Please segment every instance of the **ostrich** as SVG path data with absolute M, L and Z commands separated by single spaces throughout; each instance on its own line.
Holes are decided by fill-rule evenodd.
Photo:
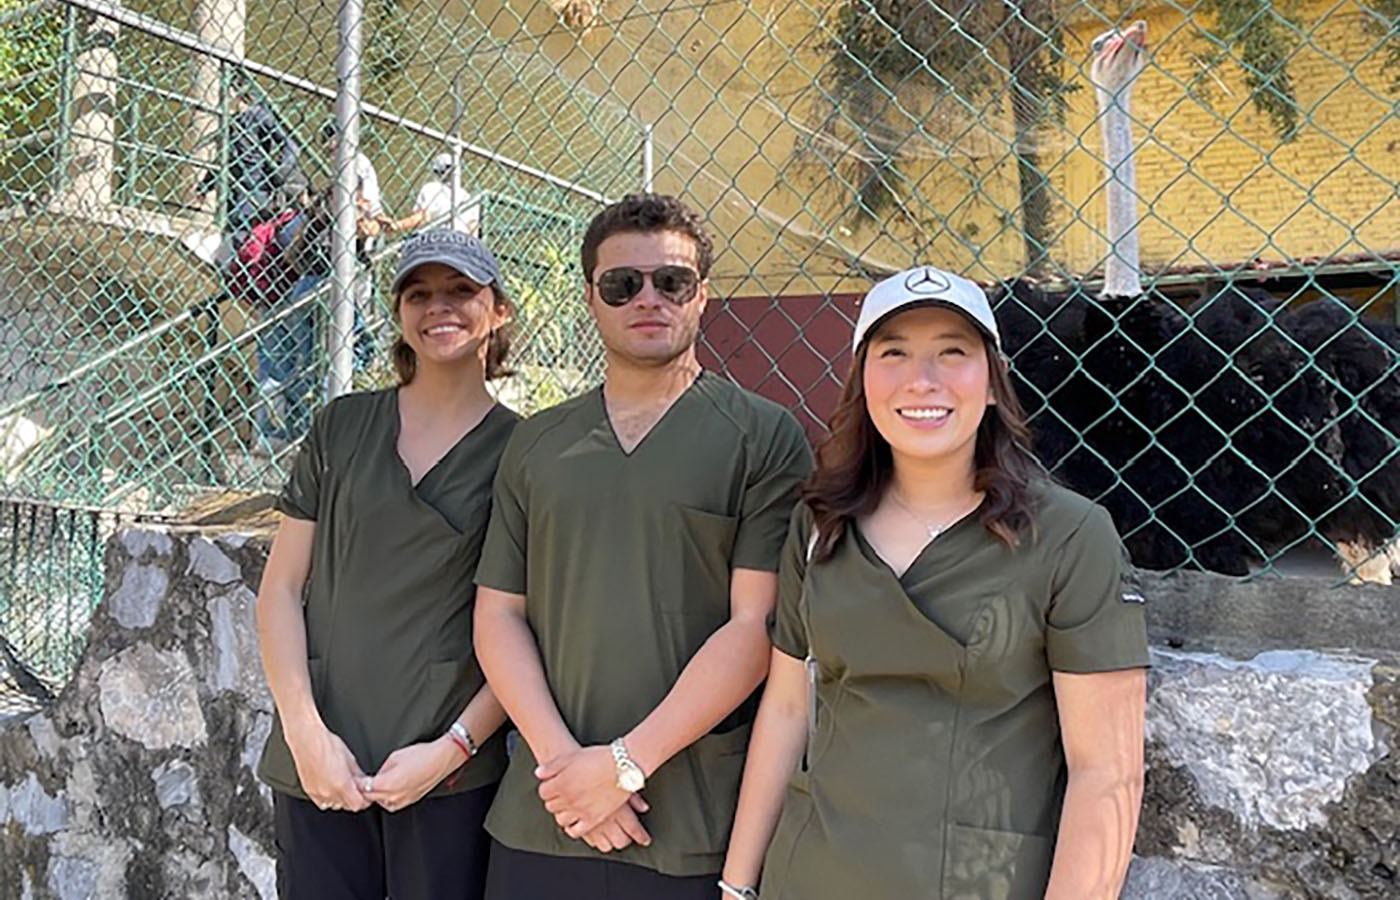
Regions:
M 1400 427 L 1400 327 L 1360 318 L 1347 306 L 1328 297 L 1308 303 L 1280 321 L 1280 327 L 1314 369 L 1324 373 L 1338 448 L 1337 463 L 1345 478 L 1339 495 L 1324 509 L 1318 510 L 1320 529 L 1335 546 L 1346 567 L 1359 580 L 1389 584 L 1400 567 L 1400 439 L 1395 430 Z
M 1092 57 L 1089 76 L 1095 92 L 1104 152 L 1104 162 L 1109 174 L 1106 205 L 1108 238 L 1110 249 L 1105 265 L 1105 278 L 1101 296 L 1108 298 L 1135 298 L 1142 295 L 1135 168 L 1131 112 L 1131 90 L 1145 64 L 1147 22 L 1138 20 L 1124 32 L 1114 29 L 1099 35 L 1091 44 Z
M 1055 302 L 1023 284 L 1012 284 L 999 307 L 1019 394 L 1033 420 L 1036 454 L 1059 479 L 1102 503 L 1111 512 L 1135 562 L 1147 568 L 1171 568 L 1188 562 L 1194 549 L 1198 561 L 1214 569 L 1242 574 L 1247 570 L 1224 515 L 1192 489 L 1192 475 L 1158 438 L 1159 431 L 1190 432 L 1190 397 L 1153 365 L 1154 358 L 1186 324 L 1180 313 L 1143 295 L 1140 271 L 1130 109 L 1132 86 L 1146 59 L 1146 24 L 1140 21 L 1123 32 L 1111 31 L 1094 40 L 1091 78 L 1096 90 L 1109 179 L 1107 232 L 1112 249 L 1105 266 L 1105 286 L 1096 303 L 1080 292 Z
M 1400 421 L 1400 395 L 1393 360 L 1388 370 L 1376 349 L 1392 342 L 1387 334 L 1365 337 L 1353 322 L 1338 323 L 1336 306 L 1292 313 L 1264 292 L 1233 285 L 1206 294 L 1184 314 L 1172 303 L 1147 295 L 1142 288 L 1131 117 L 1131 89 L 1146 60 L 1146 24 L 1139 21 L 1127 29 L 1107 31 L 1094 41 L 1090 75 L 1098 103 L 1107 171 L 1107 256 L 1103 289 L 1096 303 L 1079 294 L 1054 303 L 1023 284 L 1013 284 L 1000 303 L 1019 392 L 1034 419 L 1037 454 L 1058 477 L 1104 504 L 1112 514 L 1136 563 L 1148 568 L 1171 568 L 1189 561 L 1223 574 L 1247 574 L 1250 564 L 1304 540 L 1315 522 L 1353 572 L 1368 580 L 1389 580 L 1385 549 L 1400 513 L 1399 463 L 1390 458 L 1395 442 L 1375 422 Z M 1346 365 L 1362 348 L 1372 351 L 1362 364 Z M 1354 396 L 1364 401 L 1338 424 Z
M 1129 92 L 1145 51 L 1145 24 L 1139 22 L 1124 32 L 1107 32 L 1095 41 L 1091 76 L 1098 100 L 1108 169 L 1108 256 L 1101 302 L 1117 327 L 1111 336 L 1089 335 L 1098 341 L 1085 366 L 1113 388 L 1126 414 L 1153 430 L 1147 465 L 1124 473 L 1124 482 L 1153 504 L 1165 531 L 1187 542 L 1205 568 L 1242 575 L 1250 563 L 1305 540 L 1315 523 L 1358 577 L 1387 582 L 1389 563 L 1378 551 L 1394 532 L 1394 501 L 1380 461 L 1385 452 L 1363 414 L 1343 418 L 1357 437 L 1366 437 L 1364 459 L 1356 460 L 1346 427 L 1337 427 L 1338 413 L 1363 386 L 1382 380 L 1383 365 L 1373 359 L 1359 366 L 1366 372 L 1348 378 L 1336 371 L 1358 352 L 1354 323 L 1332 303 L 1291 312 L 1267 294 L 1232 285 L 1208 292 L 1183 315 L 1175 306 L 1144 295 L 1141 280 Z M 1373 391 L 1376 416 L 1394 412 L 1386 391 Z M 1371 472 L 1370 493 L 1357 494 L 1353 475 Z M 1146 554 L 1163 562 L 1160 542 Z

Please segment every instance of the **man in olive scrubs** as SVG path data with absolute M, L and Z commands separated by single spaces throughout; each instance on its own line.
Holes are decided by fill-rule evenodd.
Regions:
M 498 900 L 713 898 L 738 790 L 756 699 L 770 649 L 765 626 L 775 603 L 777 562 L 799 485 L 811 468 L 811 453 L 799 424 L 785 410 L 700 369 L 693 349 L 706 299 L 711 244 L 697 216 L 673 198 L 638 194 L 607 208 L 590 224 L 583 246 L 586 298 L 608 354 L 605 385 L 521 423 L 503 456 L 487 538 L 478 570 L 477 646 L 488 680 L 522 735 L 486 823 L 494 841 L 486 896 Z

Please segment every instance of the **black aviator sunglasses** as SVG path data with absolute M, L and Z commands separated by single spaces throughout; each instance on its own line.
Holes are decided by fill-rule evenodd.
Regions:
M 625 305 L 642 291 L 646 278 L 650 277 L 654 290 L 668 301 L 676 305 L 683 305 L 695 298 L 701 278 L 696 271 L 686 266 L 666 265 L 657 268 L 648 273 L 632 267 L 618 267 L 602 272 L 597 278 L 596 286 L 601 300 L 609 306 L 618 307 Z

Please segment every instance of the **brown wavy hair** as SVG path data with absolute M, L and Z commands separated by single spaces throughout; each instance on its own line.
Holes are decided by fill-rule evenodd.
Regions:
M 817 538 L 814 561 L 829 559 L 846 528 L 876 509 L 893 476 L 894 464 L 891 448 L 875 426 L 865 405 L 863 370 L 871 339 L 867 337 L 854 355 L 838 406 L 831 419 L 829 434 L 816 450 L 816 469 L 801 492 L 814 516 Z M 976 433 L 974 456 L 974 490 L 985 493 L 979 516 L 982 526 L 1009 547 L 1015 547 L 1031 532 L 1035 507 L 1031 489 L 1033 480 L 1044 475 L 1030 450 L 1030 433 L 1005 362 L 994 346 L 984 337 L 992 394 L 996 402 L 987 409 Z
M 506 365 L 511 343 L 511 322 L 509 321 L 494 330 L 489 334 L 485 363 L 485 379 L 491 380 L 509 376 L 515 372 Z M 400 333 L 396 337 L 391 350 L 391 358 L 401 386 L 408 385 L 416 375 L 417 364 L 416 353 Z M 492 283 L 490 287 L 493 297 L 493 307 L 497 310 L 503 309 L 513 310 L 513 305 L 505 291 L 499 285 Z M 401 292 L 394 297 L 393 309 L 394 317 L 399 315 Z
M 619 233 L 652 233 L 662 231 L 676 231 L 694 240 L 697 250 L 697 270 L 701 279 L 707 278 L 714 258 L 713 242 L 702 218 L 679 199 L 669 195 L 640 193 L 627 195 L 595 215 L 586 229 L 580 252 L 583 272 L 587 281 L 592 284 L 599 246 L 606 238 Z

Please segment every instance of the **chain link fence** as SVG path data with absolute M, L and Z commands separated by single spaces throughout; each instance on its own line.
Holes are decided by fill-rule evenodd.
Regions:
M 59 691 L 80 657 L 91 612 L 102 592 L 105 543 L 117 526 L 117 517 L 105 511 L 7 500 L 0 502 L 0 616 L 0 720 L 26 712 L 50 700 Z
M 501 257 L 517 307 L 516 375 L 500 386 L 502 400 L 527 413 L 598 383 L 602 352 L 582 304 L 577 249 L 585 223 L 608 200 L 645 188 L 679 195 L 708 216 L 719 250 L 701 346 L 706 365 L 793 408 L 816 439 L 838 395 L 856 303 L 873 278 L 924 261 L 970 275 L 993 291 L 1040 458 L 1059 479 L 1108 505 L 1139 565 L 1241 574 L 1295 571 L 1310 554 L 1337 578 L 1388 582 L 1400 564 L 1400 237 L 1400 3 L 1233 0 L 1186 2 L 770 0 L 370 0 L 345 8 L 317 0 L 136 0 L 0 0 L 0 475 L 10 498 L 172 516 L 209 490 L 260 491 L 279 485 L 298 437 L 336 379 L 334 347 L 348 345 L 354 386 L 388 384 L 392 328 L 385 288 L 400 239 L 433 222 L 480 233 Z M 337 172 L 335 148 L 348 119 L 336 117 L 339 11 L 361 12 L 361 53 L 340 61 L 360 76 L 358 164 Z M 353 284 L 334 277 L 333 186 L 338 180 L 358 207 Z M 337 302 L 355 307 L 353 335 L 332 328 Z M 2 577 L 10 607 L 33 602 Z

